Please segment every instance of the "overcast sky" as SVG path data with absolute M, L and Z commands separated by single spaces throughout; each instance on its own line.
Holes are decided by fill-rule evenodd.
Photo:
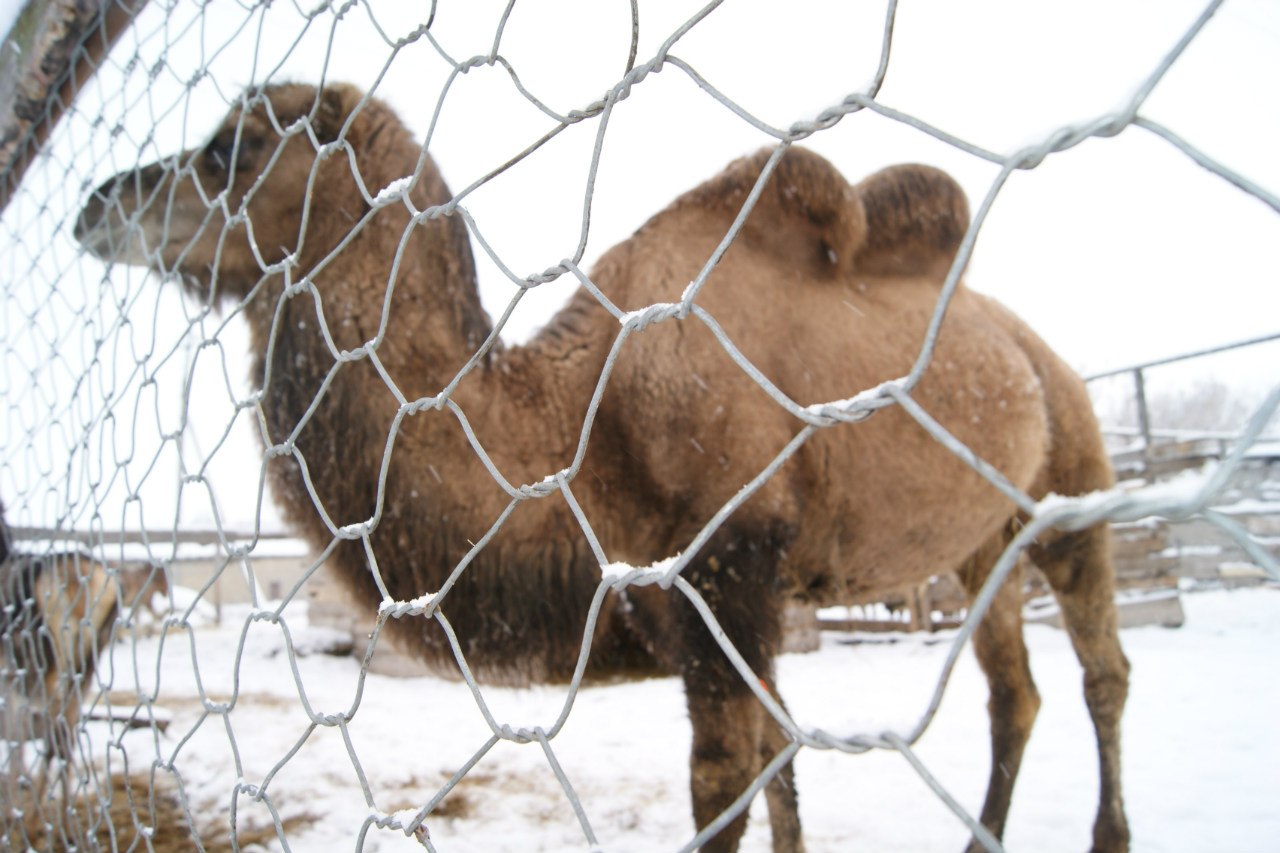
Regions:
M 29 176 L 30 197 L 10 208 L 5 223 L 23 222 L 23 248 L 55 279 L 76 278 L 86 299 L 99 292 L 102 268 L 72 253 L 67 215 L 79 207 L 84 191 L 111 174 L 201 142 L 245 85 L 273 80 L 344 80 L 374 88 L 424 140 L 439 111 L 429 148 L 456 192 L 546 134 L 554 122 L 523 98 L 502 66 L 475 68 L 449 85 L 450 63 L 490 52 L 505 2 L 442 2 L 428 38 L 392 48 L 421 23 L 422 3 L 359 3 L 339 19 L 323 10 L 305 27 L 295 4 L 275 3 L 269 12 L 245 11 L 236 4 L 178 4 L 166 23 L 160 3 L 149 6 L 65 122 L 44 174 Z M 1090 140 L 1008 180 L 980 235 L 966 281 L 1014 308 L 1074 366 L 1087 373 L 1280 330 L 1279 216 L 1143 129 L 1130 127 L 1114 138 Z M 891 61 L 879 102 L 1001 156 L 1043 142 L 1062 127 L 1085 124 L 1123 108 L 1206 6 L 1198 0 L 1090 0 L 1069 4 L 903 0 L 897 16 Z M 869 84 L 879 60 L 885 10 L 880 2 L 737 2 L 730 0 L 681 38 L 670 51 L 754 118 L 781 129 L 807 120 Z M 731 160 L 774 141 L 711 96 L 673 62 L 639 83 L 611 114 L 593 201 L 585 266 L 680 193 L 711 176 Z M 1280 194 L 1280 5 L 1268 0 L 1228 0 L 1153 92 L 1140 113 L 1167 126 L 1215 159 L 1272 192 Z M 585 180 L 599 120 L 575 126 L 464 201 L 486 240 L 518 276 L 542 271 L 573 253 L 582 231 Z M 625 70 L 632 36 L 629 2 L 521 0 L 504 28 L 499 50 L 527 89 L 558 113 L 586 107 L 616 85 Z M 975 209 L 997 175 L 999 167 L 900 123 L 863 110 L 806 141 L 854 180 L 893 162 L 921 161 L 945 168 L 965 186 Z M 163 353 L 184 325 L 181 300 L 134 272 L 115 268 L 111 285 L 131 307 L 132 331 Z M 243 331 L 232 325 L 216 353 L 200 355 L 226 412 L 244 392 Z M 638 62 L 647 62 L 701 3 L 666 2 L 640 5 Z M 1280 348 L 1269 346 L 1204 368 L 1253 388 L 1276 382 Z M 523 301 L 507 335 L 518 341 L 543 324 L 575 286 L 567 277 Z M 481 254 L 481 297 L 496 316 L 514 293 L 514 286 Z M 169 416 L 162 387 L 140 407 L 157 410 L 161 436 Z M 37 199 L 50 223 L 32 225 Z
M 1010 180 L 983 232 L 968 281 L 1015 307 L 1077 366 L 1091 370 L 1276 330 L 1280 304 L 1275 265 L 1279 218 L 1142 129 L 1130 128 L 1115 139 L 1092 140 Z M 1200 0 L 1097 0 L 1028 11 L 1022 3 L 904 1 L 898 13 L 891 66 L 879 101 L 1001 155 L 1041 141 L 1063 126 L 1086 123 L 1122 107 L 1205 6 Z M 782 13 L 774 2 L 726 2 L 671 50 L 751 114 L 779 128 L 813 117 L 871 80 L 879 57 L 884 11 L 882 3 L 797 2 Z M 1229 0 L 1154 92 L 1143 112 L 1273 192 L 1280 191 L 1280 114 L 1273 84 L 1280 79 L 1280 6 L 1266 0 Z M 679 193 L 771 140 L 704 94 L 681 69 L 668 65 L 615 111 L 605 144 L 587 257 L 595 257 Z M 168 73 L 185 82 L 210 52 L 209 75 L 191 95 L 191 109 L 154 118 L 151 109 L 131 109 L 129 125 L 155 132 L 157 154 L 200 139 L 242 85 L 270 79 L 319 79 L 334 19 L 321 14 L 294 46 L 300 18 L 291 4 L 277 4 L 266 20 L 234 10 L 213 12 L 167 53 Z M 627 2 L 527 2 L 517 3 L 499 47 L 530 91 L 560 113 L 586 106 L 616 84 L 626 64 L 631 16 Z M 598 123 L 591 121 L 553 141 L 527 164 L 473 195 L 468 204 L 486 237 L 513 270 L 523 275 L 552 265 L 571 252 L 579 236 L 585 171 Z M 372 22 L 393 40 L 421 24 L 420 4 L 382 3 L 350 10 L 334 32 L 326 77 L 376 88 L 422 136 L 428 129 L 450 68 L 424 38 L 394 57 Z M 449 90 L 431 148 L 451 185 L 458 190 L 534 140 L 553 124 L 517 94 L 505 69 L 475 68 Z M 997 167 L 895 122 L 862 112 L 808 141 L 854 179 L 890 163 L 919 159 L 946 168 L 963 183 L 975 204 L 990 186 Z M 489 52 L 505 2 L 440 3 L 432 33 L 451 57 L 461 60 Z M 665 3 L 641 7 L 639 58 L 642 63 L 701 3 Z M 510 291 L 490 269 L 483 280 L 490 304 L 503 304 Z M 132 164 L 128 145 L 111 153 L 118 166 Z M 532 315 L 516 325 L 527 330 L 543 319 Z M 127 35 L 116 55 L 134 53 Z M 154 51 L 161 39 L 151 38 L 140 52 Z

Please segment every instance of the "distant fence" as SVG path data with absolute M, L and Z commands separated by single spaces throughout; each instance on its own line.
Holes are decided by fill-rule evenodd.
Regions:
M 1121 376 L 1131 376 L 1134 407 L 1137 423 L 1135 427 L 1129 428 L 1105 425 L 1103 429 L 1110 434 L 1134 437 L 1140 441 L 1139 453 L 1148 458 L 1158 442 L 1178 442 L 1216 440 L 1223 442 L 1224 446 L 1237 437 L 1238 433 L 1214 433 L 1204 430 L 1153 427 L 1146 389 L 1146 379 L 1148 372 L 1154 369 L 1204 359 L 1210 356 L 1246 349 L 1280 340 L 1280 332 L 1212 347 L 1091 374 L 1085 377 L 1086 383 Z M 1263 441 L 1280 440 L 1280 431 L 1261 437 Z

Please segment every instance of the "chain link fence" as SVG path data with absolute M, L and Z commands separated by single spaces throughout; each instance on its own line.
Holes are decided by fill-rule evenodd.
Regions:
M 523 744 L 529 773 L 551 782 L 576 818 L 577 837 L 540 840 L 512 790 L 491 806 L 536 848 L 623 849 L 628 824 L 593 810 L 559 748 L 585 696 L 581 688 L 619 595 L 683 597 L 783 739 L 725 813 L 672 845 L 688 851 L 710 843 L 804 751 L 897 753 L 987 851 L 1004 848 L 916 754 L 967 643 L 1026 548 L 1048 533 L 1155 516 L 1206 519 L 1237 541 L 1272 579 L 1280 580 L 1271 544 L 1213 508 L 1225 484 L 1280 405 L 1280 387 L 1270 392 L 1221 466 L 1175 483 L 1037 500 L 950 434 L 914 392 L 930 369 L 945 321 L 988 221 L 1019 176 L 1086 149 L 1143 134 L 1275 217 L 1280 201 L 1263 183 L 1235 171 L 1147 112 L 1148 100 L 1223 11 L 1221 2 L 1160 22 L 1159 47 L 1121 104 L 1018 145 L 940 126 L 928 114 L 892 105 L 899 47 L 918 61 L 918 20 L 896 4 L 841 12 L 839 26 L 799 15 L 769 22 L 775 41 L 739 45 L 732 3 L 682 10 L 618 3 L 558 8 L 360 3 L 216 5 L 176 1 L 110 6 L 112 24 L 85 27 L 71 65 L 93 71 L 54 73 L 39 111 L 10 139 L 3 220 L 3 450 L 0 485 L 15 552 L 5 564 L 5 808 L 0 834 L 11 849 L 304 849 L 317 836 L 360 850 L 398 842 L 437 850 L 430 827 L 463 811 L 465 781 L 485 780 L 487 756 Z M 714 596 L 689 579 L 690 566 L 807 446 L 899 410 L 1025 514 L 950 643 L 940 676 L 910 726 L 829 731 L 797 723 L 719 622 Z M 180 176 L 199 167 L 174 153 L 205 146 L 226 112 L 253 106 L 261 85 L 345 81 L 360 85 L 356 113 L 390 101 L 455 189 L 446 202 L 422 201 L 424 159 L 412 175 L 357 175 L 349 209 L 293 212 L 303 217 L 347 216 L 354 234 L 374 228 L 380 210 L 405 210 L 413 225 L 385 239 L 392 283 L 411 265 L 409 233 L 433 222 L 464 222 L 492 329 L 477 327 L 467 358 L 430 389 L 391 368 L 395 348 L 430 345 L 387 337 L 391 297 L 351 332 L 293 253 L 267 243 L 274 222 L 253 221 L 214 189 L 203 200 L 215 268 L 246 233 L 258 284 L 219 303 L 137 223 L 110 236 L 114 251 L 85 251 L 75 227 L 88 198 L 114 174 L 133 174 L 116 192 L 158 210 L 174 210 L 173 186 L 148 199 L 137 170 L 151 161 Z M 838 399 L 796 400 L 772 382 L 762 342 L 734 339 L 705 306 L 715 271 L 795 144 L 853 148 L 835 160 L 849 178 L 870 172 L 857 151 L 861 128 L 878 128 L 896 151 L 965 162 L 976 205 L 906 372 Z M 746 478 L 717 484 L 718 509 L 658 562 L 635 566 L 609 549 L 618 521 L 589 511 L 590 452 L 615 426 L 598 420 L 616 372 L 648 331 L 672 325 L 709 331 L 723 356 L 791 423 L 791 431 Z M 554 504 L 574 527 L 546 530 L 545 559 L 576 547 L 596 569 L 592 588 L 546 592 L 580 606 L 567 685 L 511 696 L 487 688 L 468 630 L 450 623 L 449 593 L 475 587 L 473 567 L 517 518 Z M 554 403 L 582 413 L 557 469 L 535 471 L 458 396 L 478 374 L 497 368 L 576 290 L 574 306 L 602 306 L 616 320 L 582 400 Z M 760 171 L 678 300 L 639 306 L 614 303 L 591 265 L 647 216 L 739 155 L 765 145 Z M 397 596 L 399 564 L 378 561 L 379 536 L 401 512 L 398 459 L 423 453 L 425 480 L 480 469 L 504 509 L 452 548 L 459 555 L 443 585 Z M 357 672 L 336 669 L 317 651 L 334 640 L 307 623 L 307 599 L 331 563 L 358 550 L 378 611 L 360 610 L 370 645 Z M 431 621 L 444 633 L 462 685 L 423 686 L 420 706 L 386 708 L 367 666 L 387 634 Z M 248 362 L 253 324 L 282 323 L 309 323 L 329 372 L 300 422 L 281 434 L 272 407 L 295 362 Z M 375 423 L 373 446 L 341 445 L 338 470 L 316 467 L 299 448 L 320 428 L 340 373 L 360 366 L 379 386 L 374 407 L 349 411 Z M 255 569 L 271 536 L 302 519 L 314 552 L 280 596 L 269 596 Z M 356 165 L 349 121 L 328 137 L 315 99 L 297 122 L 281 114 L 271 127 L 278 140 Z M 446 720 L 443 695 L 464 705 L 484 732 L 475 744 L 444 734 L 452 772 L 418 778 L 422 731 Z M 163 582 L 183 553 L 183 530 L 215 529 L 209 580 L 198 589 Z M 447 465 L 409 437 L 415 418 L 450 418 L 469 446 L 467 462 Z M 333 515 L 327 482 L 377 471 L 367 517 Z M 363 822 L 332 829 L 302 801 L 320 787 L 363 803 Z M 221 626 L 209 611 L 216 584 L 239 575 L 249 604 Z M 306 490 L 281 511 L 273 500 L 272 460 L 298 465 Z M 804 56 L 839 51 L 844 72 L 802 90 Z M 318 783 L 298 758 L 321 741 L 332 763 Z M 390 740 L 406 775 L 389 781 L 373 771 Z M 244 122 L 221 149 L 233 180 Z M 60 605 L 24 586 L 51 581 L 67 595 Z M 319 265 L 345 271 L 342 240 Z M 263 283 L 284 279 L 284 296 L 270 302 Z M 168 274 L 132 266 L 145 239 L 148 262 Z M 696 104 L 689 113 L 662 108 L 668 97 Z M 538 642 L 508 637 L 516 659 Z M 303 321 L 279 307 L 292 300 L 309 308 Z M 185 226 L 166 214 L 164 242 Z M 537 434 L 534 418 L 507 427 Z M 659 725 L 632 736 L 670 737 Z M 695 435 L 652 439 L 695 444 Z

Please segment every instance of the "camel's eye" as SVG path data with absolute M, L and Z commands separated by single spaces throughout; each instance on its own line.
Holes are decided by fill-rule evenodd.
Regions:
M 216 171 L 224 173 L 228 172 L 234 160 L 235 139 L 233 134 L 224 133 L 217 136 L 207 145 L 204 151 L 204 157 L 208 166 Z
M 252 157 L 262 146 L 245 134 L 237 141 L 234 129 L 217 134 L 205 147 L 203 155 L 207 165 L 211 170 L 224 174 L 229 172 L 233 164 L 237 171 L 246 171 L 251 164 Z

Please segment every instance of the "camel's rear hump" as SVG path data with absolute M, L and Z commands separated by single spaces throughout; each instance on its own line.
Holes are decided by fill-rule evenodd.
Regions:
M 875 275 L 941 275 L 951 264 L 969 225 L 969 210 L 964 192 L 948 174 L 935 168 L 918 164 L 903 164 L 885 168 L 863 179 L 855 188 L 865 212 L 866 234 L 853 261 L 859 272 Z
M 969 224 L 968 203 L 962 190 L 946 172 L 920 164 L 897 165 L 882 170 L 852 186 L 830 162 L 810 150 L 792 147 L 778 160 L 754 205 L 738 239 L 807 266 L 809 274 L 842 275 L 853 271 L 876 276 L 941 275 L 952 261 Z M 724 231 L 741 210 L 774 152 L 766 149 L 732 163 L 718 175 L 684 195 L 650 221 L 653 226 L 670 216 L 703 223 L 709 218 L 720 222 Z

